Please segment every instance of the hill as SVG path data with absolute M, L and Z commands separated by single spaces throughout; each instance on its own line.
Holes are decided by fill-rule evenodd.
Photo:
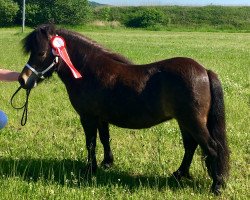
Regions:
M 178 27 L 180 28 L 197 29 L 203 28 L 207 29 L 228 30 L 232 30 L 236 31 L 243 30 L 250 31 L 250 18 L 249 14 L 250 10 L 250 7 L 245 6 L 239 7 L 233 6 L 229 7 L 223 6 L 203 6 L 199 7 L 185 6 L 155 6 L 123 7 L 103 6 L 95 9 L 95 18 L 99 20 L 106 21 L 117 21 L 127 27 L 140 28 L 166 29 L 170 29 Z
M 101 4 L 93 1 L 89 1 L 89 4 L 94 7 L 105 6 L 108 4 Z

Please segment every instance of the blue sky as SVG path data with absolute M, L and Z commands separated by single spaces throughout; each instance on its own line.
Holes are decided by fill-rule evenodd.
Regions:
M 123 6 L 130 5 L 211 5 L 209 4 L 218 5 L 246 5 L 250 6 L 250 0 L 191 0 L 193 1 L 189 0 L 90 0 L 96 2 L 106 4 Z

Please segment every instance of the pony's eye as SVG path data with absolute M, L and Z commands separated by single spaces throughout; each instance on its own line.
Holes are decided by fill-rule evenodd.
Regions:
M 44 57 L 46 55 L 46 51 L 42 51 L 41 53 L 40 51 L 38 55 L 42 57 Z

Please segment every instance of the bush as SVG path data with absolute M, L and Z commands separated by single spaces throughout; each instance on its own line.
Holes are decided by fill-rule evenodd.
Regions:
M 111 17 L 112 15 L 111 7 L 107 7 L 109 6 L 105 7 L 100 8 L 102 9 L 97 9 L 97 12 L 94 14 L 98 14 L 98 16 L 96 16 L 96 19 L 103 21 L 112 21 Z
M 14 22 L 16 16 L 19 9 L 19 5 L 11 0 L 0 0 L 0 26 L 5 26 L 12 25 Z
M 125 22 L 125 25 L 129 27 L 142 28 L 146 28 L 150 27 L 159 26 L 160 24 L 164 24 L 165 20 L 166 17 L 162 11 L 155 8 L 150 8 L 150 7 L 148 8 L 138 9 L 134 14 L 133 12 L 130 16 L 129 14 L 128 17 Z

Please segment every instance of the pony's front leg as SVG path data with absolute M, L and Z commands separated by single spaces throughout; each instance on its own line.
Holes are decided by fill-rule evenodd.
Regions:
M 95 149 L 96 149 L 96 141 L 97 133 L 98 121 L 96 118 L 92 117 L 82 117 L 81 115 L 81 122 L 85 133 L 86 141 L 86 146 L 88 153 L 88 164 L 87 169 L 89 174 L 95 173 L 97 169 L 97 165 Z
M 103 146 L 104 150 L 104 160 L 102 162 L 102 166 L 105 168 L 110 168 L 112 166 L 113 162 L 113 156 L 112 151 L 110 147 L 110 139 L 109 128 L 109 124 L 107 122 L 103 122 L 101 121 L 98 126 L 99 136 Z

